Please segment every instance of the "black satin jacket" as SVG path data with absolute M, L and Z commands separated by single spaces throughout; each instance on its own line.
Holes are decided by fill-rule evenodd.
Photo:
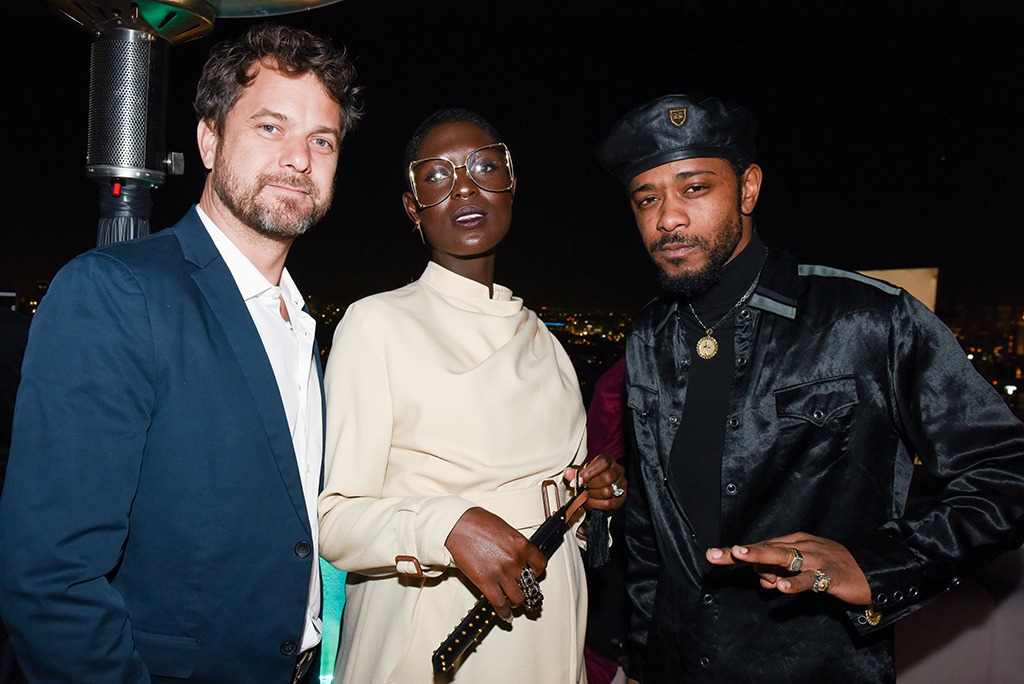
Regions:
M 667 476 L 669 457 L 683 405 L 695 340 L 686 340 L 679 317 L 685 310 L 674 297 L 656 299 L 639 316 L 627 341 L 628 396 L 637 453 L 631 464 L 626 536 L 630 559 L 628 589 L 633 610 L 630 627 L 631 675 L 645 684 L 681 682 L 893 682 L 892 623 L 959 582 L 958 576 L 1024 540 L 1024 426 L 971 366 L 950 331 L 918 301 L 898 288 L 853 273 L 799 264 L 786 255 L 771 252 L 754 295 L 736 314 L 735 368 L 722 461 L 721 539 L 723 547 L 801 531 L 837 540 L 849 549 L 868 578 L 882 623 L 872 628 L 859 608 L 823 594 L 784 595 L 761 588 L 750 567 L 718 568 L 708 564 L 680 505 L 681 493 Z M 914 455 L 945 485 L 939 500 L 906 506 Z

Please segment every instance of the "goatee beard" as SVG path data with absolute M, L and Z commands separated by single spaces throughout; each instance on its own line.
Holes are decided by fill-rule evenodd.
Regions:
M 217 165 L 214 172 L 213 189 L 225 206 L 238 220 L 258 233 L 275 240 L 288 241 L 305 232 L 323 218 L 331 204 L 331 192 L 326 202 L 321 202 L 319 190 L 311 180 L 305 177 L 281 174 L 260 174 L 250 186 L 245 186 L 222 165 Z M 275 206 L 269 206 L 260 198 L 260 190 L 269 185 L 280 185 L 297 188 L 307 193 L 305 198 L 279 199 Z
M 680 236 L 669 232 L 648 248 L 657 268 L 658 284 L 665 290 L 673 294 L 689 297 L 705 293 L 720 281 L 722 268 L 733 255 L 742 237 L 742 220 L 737 216 L 732 220 L 727 220 L 723 225 L 721 231 L 713 243 L 699 236 Z M 707 254 L 707 262 L 698 270 L 669 275 L 656 260 L 657 251 L 669 245 L 684 245 L 698 248 Z

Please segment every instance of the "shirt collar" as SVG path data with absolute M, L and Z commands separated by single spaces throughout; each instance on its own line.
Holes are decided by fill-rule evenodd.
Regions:
M 769 250 L 758 285 L 746 304 L 750 307 L 792 320 L 796 318 L 798 306 L 797 297 L 797 265 L 794 259 L 782 249 Z M 664 295 L 655 301 L 664 302 L 662 310 L 655 320 L 652 335 L 657 336 L 665 327 L 674 314 L 676 315 L 680 307 L 680 299 L 673 295 Z
M 288 300 L 299 308 L 303 307 L 303 298 L 287 269 L 283 269 L 280 283 L 277 287 L 267 279 L 200 207 L 196 206 L 198 215 L 228 268 L 244 300 L 249 300 L 265 294 L 270 294 L 279 289 Z

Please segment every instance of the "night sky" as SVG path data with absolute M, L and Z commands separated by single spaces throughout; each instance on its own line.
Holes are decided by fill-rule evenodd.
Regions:
M 511 149 L 519 178 L 512 232 L 499 253 L 497 277 L 535 308 L 545 305 L 604 306 L 635 311 L 657 291 L 648 258 L 641 247 L 623 191 L 595 162 L 594 149 L 620 115 L 649 98 L 675 92 L 706 92 L 747 105 L 760 118 L 759 161 L 766 175 L 755 217 L 766 240 L 788 247 L 802 259 L 847 269 L 939 266 L 939 306 L 1024 300 L 1019 202 L 1022 195 L 1024 55 L 1024 2 L 828 2 L 816 1 L 494 2 L 344 0 L 336 5 L 275 19 L 308 28 L 347 46 L 365 89 L 366 117 L 342 148 L 335 205 L 322 223 L 294 244 L 288 266 L 302 289 L 319 300 L 342 304 L 417 278 L 427 255 L 401 209 L 402 148 L 419 121 L 438 107 L 456 105 L 476 109 L 495 124 Z M 4 43 L 5 84 L 4 197 L 6 224 L 0 236 L 0 282 L 23 290 L 95 243 L 98 185 L 84 178 L 90 35 L 50 12 L 44 0 L 12 3 Z M 253 21 L 220 18 L 212 35 L 172 48 L 168 149 L 186 153 L 186 175 L 171 178 L 154 195 L 153 229 L 175 222 L 199 197 L 204 173 L 196 151 L 191 103 L 202 62 L 215 41 L 241 34 Z

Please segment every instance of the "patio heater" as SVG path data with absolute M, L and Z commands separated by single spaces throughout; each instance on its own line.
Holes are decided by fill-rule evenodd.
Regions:
M 340 1 L 329 0 L 47 0 L 52 10 L 94 35 L 91 51 L 86 176 L 100 184 L 97 244 L 101 245 L 149 235 L 152 190 L 162 185 L 169 175 L 181 175 L 184 170 L 183 153 L 166 151 L 165 135 L 170 45 L 197 39 L 212 31 L 215 19 L 268 16 L 302 11 Z

